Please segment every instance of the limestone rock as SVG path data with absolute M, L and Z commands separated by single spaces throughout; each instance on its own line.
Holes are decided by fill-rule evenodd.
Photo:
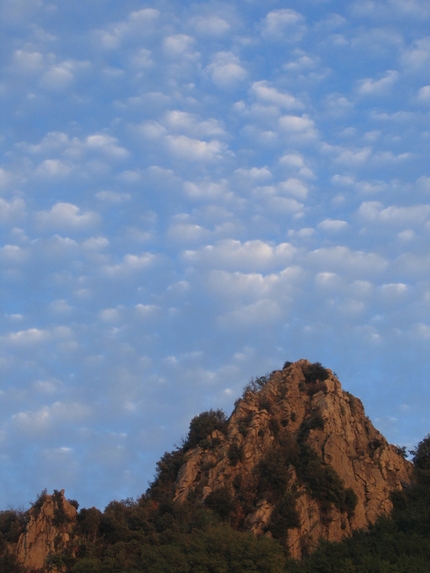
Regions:
M 64 489 L 60 492 L 56 491 L 51 495 L 43 493 L 27 514 L 28 520 L 24 531 L 19 538 L 16 550 L 18 561 L 32 571 L 42 570 L 50 556 L 59 555 L 68 548 L 71 541 L 71 536 L 77 520 L 77 513 L 76 508 L 64 498 Z M 61 571 L 61 567 L 55 568 L 50 570 Z
M 229 420 L 227 433 L 215 432 L 206 443 L 187 452 L 175 484 L 175 499 L 182 503 L 191 494 L 203 501 L 213 492 L 221 488 L 228 489 L 238 505 L 237 514 L 243 526 L 258 534 L 270 535 L 270 524 L 279 500 L 261 486 L 261 464 L 269 451 L 277 452 L 287 460 L 287 468 L 283 471 L 284 489 L 282 493 L 294 498 L 296 523 L 292 520 L 284 541 L 288 545 L 291 556 L 299 558 L 314 548 L 320 539 L 337 541 L 357 530 L 375 522 L 378 516 L 388 514 L 392 507 L 389 495 L 410 482 L 412 466 L 374 427 L 366 416 L 361 401 L 342 389 L 337 377 L 328 369 L 317 369 L 305 359 L 272 373 L 260 391 L 248 391 L 238 403 Z M 324 500 L 324 492 L 318 494 L 318 477 L 313 478 L 312 469 L 331 480 L 350 503 L 338 503 L 333 495 Z M 303 453 L 314 456 L 304 470 Z

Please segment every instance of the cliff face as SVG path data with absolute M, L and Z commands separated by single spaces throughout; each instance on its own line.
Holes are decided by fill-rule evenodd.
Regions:
M 259 391 L 248 391 L 236 405 L 225 431 L 214 430 L 208 439 L 187 452 L 175 484 L 175 499 L 181 502 L 191 498 L 219 504 L 222 497 L 235 500 L 234 516 L 241 526 L 258 534 L 272 534 L 288 545 L 291 556 L 299 558 L 311 550 L 321 538 L 331 541 L 338 541 L 356 529 L 364 528 L 391 510 L 390 493 L 410 483 L 411 465 L 374 427 L 365 414 L 361 401 L 343 390 L 335 375 L 330 371 L 301 360 L 273 373 Z
M 56 492 L 52 495 L 42 494 L 38 500 L 27 513 L 28 520 L 24 531 L 19 538 L 16 550 L 18 561 L 31 571 L 40 570 L 46 565 L 46 561 L 49 556 L 59 555 L 68 548 L 71 540 L 71 534 L 76 524 L 76 508 L 67 501 L 64 496 L 64 489 L 60 492 Z M 53 566 L 50 570 L 61 571 L 61 565 L 57 567 Z

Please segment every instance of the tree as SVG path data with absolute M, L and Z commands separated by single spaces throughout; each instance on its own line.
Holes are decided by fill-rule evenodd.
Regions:
M 196 447 L 199 443 L 210 435 L 214 430 L 218 430 L 225 434 L 227 427 L 227 417 L 223 410 L 219 409 L 216 410 L 210 409 L 193 418 L 190 423 L 189 432 L 185 441 L 183 447 L 186 450 Z
M 414 466 L 420 470 L 430 470 L 430 434 L 428 434 L 417 446 L 415 450 L 410 451 L 413 457 L 412 459 Z

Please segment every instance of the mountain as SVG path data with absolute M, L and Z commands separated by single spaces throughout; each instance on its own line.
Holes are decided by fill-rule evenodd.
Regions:
M 374 427 L 365 413 L 361 401 L 342 389 L 337 377 L 329 370 L 305 360 L 300 360 L 253 382 L 238 402 L 229 420 L 219 429 L 215 429 L 194 447 L 186 452 L 174 486 L 174 499 L 181 502 L 190 497 L 211 503 L 222 495 L 236 501 L 234 517 L 241 525 L 257 534 L 270 533 L 284 540 L 292 556 L 298 558 L 307 553 L 322 539 L 338 541 L 356 529 L 361 529 L 376 521 L 378 516 L 388 514 L 392 508 L 390 494 L 410 483 L 412 466 Z
M 413 467 L 400 448 L 389 444 L 366 417 L 361 401 L 342 389 L 336 375 L 318 363 L 299 360 L 267 375 L 251 380 L 228 419 L 220 409 L 204 412 L 191 420 L 189 432 L 181 447 L 165 453 L 157 464 L 156 476 L 146 493 L 136 501 L 111 502 L 103 512 L 95 508 L 77 510 L 78 504 L 65 498 L 64 491 L 42 492 L 28 512 L 0 511 L 0 570 L 4 573 L 43 571 L 82 573 L 103 573 L 113 571 L 205 571 L 242 570 L 242 562 L 249 563 L 243 570 L 275 572 L 299 570 L 286 568 L 285 556 L 299 560 L 314 552 L 321 540 L 337 542 L 371 526 L 382 516 L 388 516 L 393 508 L 393 499 L 402 500 L 412 488 Z M 425 454 L 420 457 L 427 465 L 427 446 L 421 446 Z M 182 565 L 171 566 L 172 556 Z M 222 558 L 226 564 L 215 566 Z M 199 566 L 189 564 L 194 558 Z

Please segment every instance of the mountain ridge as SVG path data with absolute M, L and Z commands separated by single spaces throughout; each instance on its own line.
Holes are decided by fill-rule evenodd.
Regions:
M 250 381 L 229 418 L 220 410 L 210 410 L 192 418 L 189 432 L 181 447 L 165 453 L 157 464 L 157 473 L 146 493 L 136 502 L 111 502 L 103 514 L 94 507 L 77 513 L 77 503 L 66 499 L 63 490 L 52 495 L 43 492 L 19 523 L 2 511 L 11 524 L 0 527 L 6 542 L 2 550 L 3 557 L 9 554 L 16 564 L 8 571 L 67 571 L 80 572 L 79 559 L 89 551 L 91 556 L 97 545 L 115 542 L 115 535 L 124 536 L 128 527 L 137 541 L 159 544 L 159 535 L 168 537 L 176 515 L 183 515 L 185 530 L 196 531 L 196 523 L 212 522 L 211 514 L 239 532 L 252 532 L 256 538 L 277 540 L 291 558 L 300 559 L 312 553 L 321 540 L 339 541 L 374 524 L 379 517 L 388 515 L 393 507 L 392 498 L 412 482 L 412 465 L 397 446 L 390 445 L 365 414 L 361 401 L 343 389 L 336 375 L 321 365 L 303 359 L 293 363 L 286 362 L 282 369 Z

